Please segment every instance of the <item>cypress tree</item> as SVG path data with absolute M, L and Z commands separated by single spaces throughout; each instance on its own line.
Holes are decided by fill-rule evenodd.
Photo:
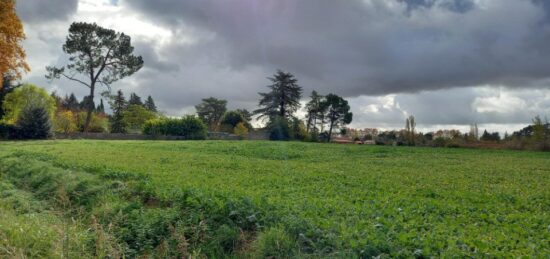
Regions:
M 113 109 L 113 114 L 111 122 L 111 132 L 114 133 L 125 133 L 126 131 L 126 125 L 123 119 L 123 113 L 126 106 L 126 101 L 121 90 L 119 90 L 116 95 L 114 101 L 112 109 Z
M 100 99 L 100 104 L 97 106 L 96 111 L 99 113 L 105 113 L 105 109 L 104 106 L 103 101 L 104 100 Z

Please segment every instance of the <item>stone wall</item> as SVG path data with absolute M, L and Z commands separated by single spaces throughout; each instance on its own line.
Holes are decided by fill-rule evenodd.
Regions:
M 108 140 L 183 140 L 184 138 L 180 136 L 154 136 L 139 134 L 134 134 L 112 133 L 71 133 L 67 134 L 61 133 L 56 133 L 53 139 L 85 139 Z
M 261 130 L 257 131 L 253 131 L 249 132 L 248 139 L 251 140 L 269 140 L 269 132 L 265 130 Z
M 154 136 L 139 134 L 106 133 L 70 133 L 66 134 L 62 133 L 58 133 L 54 135 L 54 139 L 85 139 L 108 140 L 184 140 L 186 139 L 180 136 Z M 217 140 L 239 140 L 239 137 L 233 134 L 228 133 L 224 132 L 208 132 L 208 139 Z M 269 138 L 267 132 L 261 131 L 254 131 L 249 133 L 248 140 L 268 140 Z

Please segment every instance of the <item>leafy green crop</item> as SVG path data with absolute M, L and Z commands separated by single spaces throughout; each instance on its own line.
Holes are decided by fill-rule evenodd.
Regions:
M 21 194 L 19 200 L 28 200 L 31 208 L 19 210 L 9 209 L 14 217 L 22 217 L 45 205 L 49 210 L 64 212 L 56 219 L 77 218 L 79 223 L 70 225 L 76 230 L 88 225 L 86 252 L 93 256 L 122 256 L 155 255 L 159 257 L 195 256 L 220 257 L 339 257 L 344 258 L 380 256 L 385 257 L 544 257 L 550 253 L 550 153 L 508 151 L 338 145 L 306 143 L 207 141 L 173 142 L 167 141 L 38 141 L 36 142 L 0 142 L 0 184 L 5 184 Z M 0 203 L 6 203 L 8 198 L 0 197 Z M 68 202 L 62 203 L 58 197 L 65 197 Z M 4 230 L 0 227 L 0 240 Z

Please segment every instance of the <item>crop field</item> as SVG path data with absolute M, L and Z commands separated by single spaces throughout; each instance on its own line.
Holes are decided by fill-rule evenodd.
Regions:
M 358 258 L 383 257 L 547 257 L 550 253 L 550 153 L 517 151 L 340 145 L 288 142 L 236 141 L 81 141 L 0 142 L 0 257 L 99 257 L 132 257 L 249 258 Z

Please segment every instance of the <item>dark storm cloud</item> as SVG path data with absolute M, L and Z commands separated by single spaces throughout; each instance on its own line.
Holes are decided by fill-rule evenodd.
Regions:
M 160 71 L 168 73 L 169 72 L 179 71 L 180 67 L 179 64 L 173 62 L 160 60 L 158 53 L 153 48 L 155 42 L 147 41 L 134 40 L 134 45 L 136 53 L 139 53 L 147 63 L 146 67 L 154 70 L 158 73 Z
M 228 65 L 237 70 L 252 66 L 262 66 L 269 71 L 280 68 L 290 71 L 322 92 L 334 91 L 347 96 L 397 93 L 491 84 L 519 87 L 531 86 L 534 82 L 550 77 L 550 49 L 547 44 L 550 37 L 550 25 L 540 23 L 546 16 L 541 6 L 548 7 L 547 1 L 535 0 L 535 2 L 511 0 L 485 1 L 483 6 L 478 7 L 473 1 L 442 0 L 388 1 L 377 0 L 369 1 L 306 1 L 276 0 L 256 1 L 246 0 L 224 1 L 205 0 L 199 1 L 156 1 L 137 0 L 124 3 L 154 20 L 174 29 L 185 26 L 211 33 L 216 36 L 207 44 L 193 47 L 194 53 L 219 52 Z
M 410 12 L 418 8 L 430 8 L 434 7 L 444 8 L 456 12 L 460 13 L 464 13 L 471 10 L 475 7 L 475 3 L 470 0 L 397 0 L 407 5 L 407 13 L 410 14 Z
M 323 94 L 334 93 L 348 97 L 354 113 L 353 127 L 382 127 L 401 128 L 407 114 L 414 114 L 422 126 L 479 123 L 505 124 L 510 123 L 528 124 L 534 115 L 550 115 L 550 1 L 542 0 L 351 0 L 347 1 L 317 0 L 235 0 L 227 1 L 205 0 L 105 0 L 81 1 L 78 13 L 74 13 L 78 3 L 65 1 L 70 8 L 55 1 L 20 0 L 18 5 L 20 14 L 24 17 L 28 39 L 24 42 L 32 69 L 26 80 L 62 94 L 75 92 L 80 98 L 87 94 L 86 89 L 67 80 L 45 82 L 45 65 L 64 65 L 67 57 L 60 51 L 70 22 L 69 16 L 131 34 L 136 54 L 144 56 L 145 66 L 137 73 L 113 84 L 113 92 L 121 88 L 127 95 L 133 91 L 143 97 L 152 95 L 160 109 L 169 115 L 178 116 L 195 112 L 193 107 L 203 98 L 211 96 L 226 99 L 230 108 L 257 109 L 258 93 L 266 91 L 267 79 L 277 69 L 283 69 L 296 75 L 306 97 L 313 89 Z
M 546 0 L 531 0 L 537 5 L 544 10 L 547 23 L 548 22 L 550 22 L 550 1 Z
M 21 19 L 26 23 L 37 23 L 54 20 L 65 20 L 77 11 L 78 1 L 79 0 L 20 0 L 16 2 L 17 12 Z

